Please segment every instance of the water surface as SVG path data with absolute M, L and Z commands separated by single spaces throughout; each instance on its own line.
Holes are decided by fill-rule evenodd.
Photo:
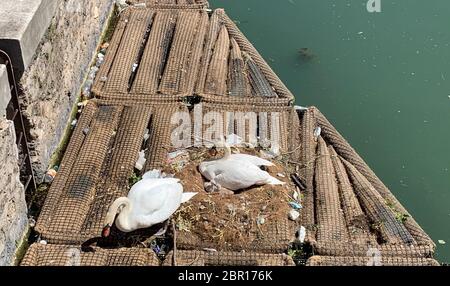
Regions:
M 296 97 L 296 104 L 305 106 L 314 105 L 320 109 L 368 163 L 437 244 L 438 239 L 447 241 L 448 245 L 438 245 L 437 258 L 443 262 L 450 262 L 450 74 L 450 0 L 382 0 L 382 13 L 368 13 L 365 0 L 209 0 L 214 8 L 223 7 L 272 67 Z M 312 59 L 304 59 L 299 54 L 300 48 L 306 48 L 313 53 Z

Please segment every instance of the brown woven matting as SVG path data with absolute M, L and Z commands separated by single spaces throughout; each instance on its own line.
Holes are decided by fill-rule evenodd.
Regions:
M 387 189 L 383 194 L 374 187 L 368 178 L 361 170 L 369 169 L 350 146 L 337 132 L 319 111 L 314 107 L 307 110 L 299 111 L 301 126 L 301 136 L 300 141 L 301 153 L 292 155 L 297 164 L 298 174 L 305 184 L 307 189 L 303 192 L 303 207 L 300 223 L 307 228 L 307 234 L 306 241 L 312 244 L 316 254 L 328 256 L 365 256 L 369 249 L 378 249 L 386 256 L 411 257 L 432 257 L 435 245 L 422 239 L 427 236 L 423 231 L 418 233 L 416 228 L 410 228 L 412 220 Z M 374 172 L 365 170 L 366 175 Z
M 313 107 L 311 109 L 315 115 L 315 117 L 322 129 L 322 135 L 327 142 L 334 147 L 337 153 L 343 158 L 353 165 L 372 185 L 382 196 L 386 200 L 390 202 L 398 211 L 409 216 L 405 223 L 405 226 L 409 232 L 419 244 L 435 246 L 434 242 L 432 240 L 417 223 L 414 219 L 393 195 L 390 191 L 357 153 L 350 145 L 317 108 Z
M 51 245 L 33 244 L 28 250 L 24 258 L 21 263 L 21 266 L 159 266 L 160 262 L 153 250 L 142 248 L 102 249 L 97 247 L 93 247 L 88 251 L 83 251 L 79 246 L 59 245 Z
M 295 266 L 295 264 L 291 257 L 284 254 L 269 254 L 253 253 L 231 252 L 194 251 L 176 251 L 175 258 L 176 266 Z M 174 266 L 174 261 L 173 256 L 174 252 L 170 252 L 164 261 L 163 266 Z
M 156 106 L 134 105 L 107 105 L 94 100 L 87 104 L 71 139 L 57 175 L 51 187 L 37 224 L 36 229 L 49 243 L 77 244 L 91 238 L 99 236 L 109 206 L 116 197 L 127 195 L 128 189 L 128 180 L 131 176 L 136 162 L 142 149 L 147 149 L 147 164 L 145 169 L 151 169 L 162 164 L 168 150 L 165 145 L 170 139 L 170 119 L 172 114 L 182 106 L 161 104 Z M 144 145 L 144 136 L 146 129 L 150 129 L 150 137 Z
M 157 101 L 168 102 L 181 101 L 188 96 L 199 96 L 208 102 L 217 103 L 269 106 L 290 106 L 294 98 L 262 58 L 222 10 L 216 10 L 211 16 L 205 10 L 179 10 L 137 9 L 129 8 L 122 14 L 105 57 L 105 61 L 99 70 L 92 89 L 96 97 L 104 99 Z
M 204 9 L 209 7 L 208 1 L 204 0 L 127 0 L 130 5 L 142 4 L 146 4 L 146 8 L 159 9 Z
M 232 134 L 238 134 L 245 142 L 250 143 L 254 146 L 259 146 L 268 147 L 270 141 L 276 141 L 279 145 L 280 152 L 287 152 L 294 148 L 295 141 L 294 138 L 298 132 L 294 129 L 298 124 L 298 118 L 295 111 L 291 108 L 278 106 L 264 106 L 223 104 L 209 103 L 206 102 L 195 106 L 192 112 L 192 119 L 197 112 L 202 113 L 204 118 L 203 133 L 211 133 L 210 137 L 217 137 L 211 139 L 219 139 L 221 135 L 226 136 Z
M 314 256 L 307 260 L 307 266 L 441 266 L 435 259 L 417 258 L 391 257 L 382 257 L 378 260 L 370 257 L 340 257 L 318 256 Z

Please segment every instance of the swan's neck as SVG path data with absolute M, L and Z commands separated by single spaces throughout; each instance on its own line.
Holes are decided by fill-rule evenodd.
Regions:
M 224 147 L 225 149 L 225 154 L 223 158 L 221 159 L 225 160 L 230 158 L 231 156 L 231 149 L 229 145 L 225 143 Z
M 130 228 L 130 216 L 132 209 L 132 205 L 131 201 L 127 198 L 126 197 L 123 197 L 116 199 L 112 205 L 111 206 L 107 216 L 107 224 L 111 226 L 113 225 L 116 215 L 119 214 L 116 220 L 116 225 L 119 229 L 124 230 L 126 230 Z

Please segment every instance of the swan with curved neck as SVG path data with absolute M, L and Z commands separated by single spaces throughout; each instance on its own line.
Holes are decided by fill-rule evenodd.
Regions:
M 230 146 L 222 141 L 217 143 L 216 142 L 216 147 L 221 147 L 225 149 L 225 154 L 221 159 L 200 163 L 199 170 L 203 176 L 216 186 L 225 188 L 232 191 L 243 189 L 256 185 L 263 185 L 267 184 L 274 185 L 282 185 L 284 183 L 273 177 L 265 171 L 261 170 L 260 166 L 273 166 L 274 164 L 261 158 L 255 156 L 244 154 L 232 154 Z
M 191 199 L 197 193 L 183 193 L 183 188 L 178 179 L 172 178 L 148 178 L 144 174 L 144 178 L 132 187 L 127 197 L 121 197 L 116 199 L 110 207 L 107 213 L 105 221 L 105 226 L 102 231 L 102 237 L 108 237 L 110 234 L 110 229 L 114 223 L 119 230 L 123 232 L 131 232 L 138 229 L 147 228 L 167 220 L 179 207 L 183 203 Z

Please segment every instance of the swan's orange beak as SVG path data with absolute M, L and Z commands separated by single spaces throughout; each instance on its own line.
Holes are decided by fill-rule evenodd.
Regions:
M 110 229 L 111 227 L 109 224 L 105 226 L 102 231 L 102 234 L 101 234 L 103 238 L 105 238 L 109 237 L 110 233 Z

